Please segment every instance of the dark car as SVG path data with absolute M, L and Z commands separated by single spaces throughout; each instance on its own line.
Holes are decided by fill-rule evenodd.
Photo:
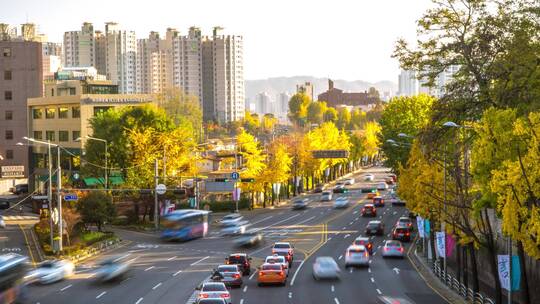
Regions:
M 400 197 L 395 196 L 394 197 L 390 199 L 390 201 L 393 207 L 394 206 L 405 206 L 406 204 L 407 203 L 399 198 Z
M 385 205 L 384 199 L 380 196 L 377 196 L 373 198 L 373 205 L 376 207 L 384 207 Z
M 337 185 L 333 190 L 334 193 L 347 193 L 348 191 L 349 190 L 345 188 L 345 185 L 341 184 Z
M 308 204 L 307 200 L 303 199 L 299 199 L 301 200 L 294 200 L 292 203 L 292 209 L 296 210 L 303 209 L 307 208 Z
M 353 241 L 352 245 L 357 246 L 365 246 L 371 256 L 373 249 L 373 244 L 368 237 L 364 237 L 360 236 L 361 237 L 358 237 Z
M 28 193 L 28 184 L 17 184 L 19 185 L 15 185 L 15 187 L 11 189 L 12 193 L 13 193 L 17 195 Z
M 241 271 L 243 275 L 249 275 L 251 272 L 251 257 L 244 253 L 233 253 L 227 258 L 226 259 L 226 264 L 231 265 L 238 265 L 239 270 Z
M 365 229 L 365 234 L 368 235 L 384 235 L 384 223 L 381 223 L 383 222 L 376 220 L 378 221 L 370 221 L 367 225 Z
M 404 226 L 397 226 L 399 227 L 395 227 L 392 232 L 392 238 L 395 240 L 400 240 L 406 242 L 410 241 L 411 237 L 411 230 L 408 228 Z
M 317 184 L 314 189 L 313 192 L 315 193 L 319 193 L 323 192 L 324 188 L 324 184 Z
M 377 210 L 373 204 L 365 204 L 363 208 L 361 210 L 361 215 L 365 217 L 369 216 L 371 217 L 375 217 L 377 214 Z

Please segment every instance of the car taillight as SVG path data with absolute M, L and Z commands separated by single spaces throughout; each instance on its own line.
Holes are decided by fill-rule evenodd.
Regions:
M 387 251 L 390 249 L 388 247 L 384 247 L 384 250 Z
M 220 297 L 223 298 L 228 298 L 231 296 L 228 294 L 221 294 Z
M 403 252 L 403 248 L 401 246 L 398 250 L 401 252 Z
M 235 274 L 234 273 L 233 278 L 237 279 L 241 277 L 240 276 L 239 274 Z
M 210 296 L 207 294 L 201 293 L 203 294 L 199 294 L 199 297 L 202 298 L 207 298 Z
M 284 274 L 283 270 L 282 272 L 281 270 L 279 273 L 280 276 L 283 276 Z
M 366 257 L 370 256 L 369 255 L 369 254 L 366 250 L 364 253 L 365 258 Z
M 411 234 L 408 232 L 406 232 L 406 236 L 409 236 Z
M 263 276 L 264 274 L 264 272 L 260 271 L 259 274 L 259 276 Z

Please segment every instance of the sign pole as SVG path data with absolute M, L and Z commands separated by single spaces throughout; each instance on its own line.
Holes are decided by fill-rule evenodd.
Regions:
M 58 164 L 57 171 L 57 189 L 58 195 L 57 200 L 58 200 L 59 222 L 58 220 L 59 226 L 59 252 L 63 252 L 63 226 L 62 205 L 62 191 L 61 193 L 62 188 L 61 171 L 61 148 L 58 144 L 57 146 L 57 150 L 58 156 L 57 154 L 58 159 L 57 160 Z
M 54 248 L 53 244 L 54 240 L 54 230 L 52 214 L 52 162 L 52 158 L 50 141 L 48 139 L 48 173 L 49 171 L 48 188 L 47 194 L 48 198 L 48 205 L 50 221 L 50 244 L 51 248 Z
M 158 196 L 157 189 L 159 176 L 158 178 L 158 161 L 159 160 L 155 159 L 154 166 L 154 178 L 155 182 L 154 193 L 154 220 L 156 232 L 159 228 L 158 217 L 159 217 L 158 208 Z
M 512 304 L 512 242 L 511 237 L 508 237 L 508 244 L 509 264 L 509 278 L 510 284 L 509 282 L 508 297 L 508 304 Z

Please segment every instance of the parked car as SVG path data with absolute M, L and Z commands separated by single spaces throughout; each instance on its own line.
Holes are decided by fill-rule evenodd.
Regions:
M 321 201 L 331 201 L 332 199 L 332 191 L 323 191 L 321 195 Z

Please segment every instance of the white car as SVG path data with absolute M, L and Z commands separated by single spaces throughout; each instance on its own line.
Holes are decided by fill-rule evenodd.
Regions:
M 36 269 L 30 272 L 27 278 L 30 282 L 38 282 L 42 284 L 48 284 L 60 281 L 72 275 L 73 275 L 75 266 L 71 261 L 67 260 L 50 260 L 41 263 Z
M 2 216 L 0 214 L 0 228 L 6 228 L 6 225 L 4 220 Z
M 98 281 L 105 282 L 111 281 L 117 279 L 124 277 L 130 269 L 130 263 L 122 260 L 122 257 L 113 257 L 102 261 L 98 264 L 98 268 L 95 272 L 94 278 Z
M 355 179 L 351 177 L 352 178 L 348 178 L 344 179 L 344 181 L 345 185 L 353 185 L 355 183 Z
M 220 235 L 223 236 L 231 236 L 244 234 L 246 231 L 248 222 L 246 221 L 242 221 L 238 222 L 233 225 L 225 227 L 220 231 Z
M 232 304 L 231 296 L 229 292 L 224 283 L 220 282 L 206 282 L 201 285 L 196 289 L 199 290 L 198 299 L 222 299 L 226 300 L 228 304 Z
M 332 199 L 332 191 L 323 191 L 321 195 L 321 201 L 331 201 Z
M 242 221 L 243 217 L 241 214 L 237 213 L 233 213 L 231 214 L 225 215 L 220 221 L 221 226 L 227 227 L 236 225 L 238 222 Z
M 363 245 L 355 246 L 357 245 L 352 245 L 347 248 L 347 249 L 345 257 L 345 267 L 354 266 L 369 266 L 369 260 L 370 256 L 368 250 Z
M 315 262 L 313 265 L 313 276 L 315 280 L 324 279 L 339 279 L 340 275 L 340 270 L 338 265 L 335 260 L 331 257 L 325 256 L 327 257 L 317 257 Z
M 333 207 L 337 209 L 343 208 L 347 208 L 349 205 L 349 201 L 348 199 L 343 197 L 339 197 L 334 203 Z
M 387 185 L 384 181 L 383 183 L 378 183 L 377 186 L 377 190 L 387 190 L 389 188 L 388 185 L 388 183 Z
M 277 254 L 275 254 L 271 256 L 267 256 L 264 263 L 273 264 L 280 264 L 284 267 L 286 275 L 287 277 L 289 274 L 289 264 L 285 257 Z
M 404 258 L 404 247 L 400 241 L 394 240 L 387 240 L 384 245 L 382 249 L 382 254 L 383 258 L 391 257 Z
M 375 177 L 373 174 L 366 174 L 364 177 L 365 181 L 374 181 Z

